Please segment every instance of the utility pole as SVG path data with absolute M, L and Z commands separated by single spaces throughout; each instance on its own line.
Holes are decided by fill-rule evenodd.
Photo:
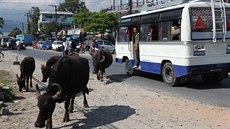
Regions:
M 25 13 L 27 14 L 25 15 L 27 18 L 27 34 L 30 34 L 30 28 L 29 17 L 29 13 Z
M 22 34 L 24 34 L 24 23 L 22 21 Z
M 115 10 L 115 0 L 113 0 L 113 10 Z
M 55 8 L 55 40 L 57 40 L 57 5 L 47 5 Z
M 120 11 L 122 8 L 122 0 L 120 0 Z
M 132 0 L 130 0 L 128 1 L 129 7 L 129 14 L 132 14 Z

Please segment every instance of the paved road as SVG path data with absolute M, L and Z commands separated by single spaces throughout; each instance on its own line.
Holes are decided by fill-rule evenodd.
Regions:
M 148 89 L 148 90 L 165 92 L 167 94 L 171 94 L 177 96 L 182 96 L 186 98 L 199 101 L 203 103 L 212 104 L 225 107 L 230 107 L 230 78 L 226 79 L 222 82 L 220 84 L 212 85 L 208 85 L 203 82 L 199 77 L 194 78 L 185 84 L 179 87 L 168 87 L 170 86 L 164 84 L 162 81 L 161 77 L 157 75 L 138 72 L 136 76 L 131 76 L 133 77 L 128 76 L 125 74 L 124 65 L 120 64 L 118 64 L 114 62 L 111 67 L 106 70 L 107 74 L 112 83 L 115 82 L 117 83 L 125 81 L 128 83 L 135 85 L 137 84 L 142 86 L 142 88 Z M 50 51 L 42 50 L 34 50 L 30 48 L 26 49 L 28 50 L 22 51 L 16 51 L 18 50 L 12 51 L 16 54 L 18 54 L 29 55 L 42 60 L 46 60 L 50 57 L 54 55 L 60 55 L 63 53 L 59 52 Z M 87 53 L 83 54 L 80 54 L 80 56 L 87 58 L 90 62 L 91 65 L 92 63 L 91 56 Z M 92 65 L 91 66 L 91 71 L 92 69 Z

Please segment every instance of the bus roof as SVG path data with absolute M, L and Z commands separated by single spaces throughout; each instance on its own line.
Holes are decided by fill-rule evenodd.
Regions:
M 210 1 L 208 2 L 207 0 L 206 2 L 202 1 L 189 1 L 189 2 L 177 5 L 174 6 L 161 8 L 149 11 L 147 11 L 139 13 L 128 15 L 124 15 L 126 16 L 121 17 L 121 19 L 124 19 L 133 17 L 145 15 L 157 12 L 161 12 L 169 10 L 172 10 L 185 7 L 185 6 L 190 7 L 194 6 L 195 7 L 210 7 Z M 230 4 L 229 3 L 225 3 L 225 7 L 230 7 Z M 219 4 L 218 2 L 217 4 Z

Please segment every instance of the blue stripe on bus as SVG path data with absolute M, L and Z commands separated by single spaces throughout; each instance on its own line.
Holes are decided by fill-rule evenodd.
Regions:
M 176 73 L 176 76 L 179 77 L 186 75 L 194 74 L 198 74 L 208 72 L 210 72 L 210 69 L 214 69 L 212 70 L 219 69 L 223 69 L 229 71 L 230 71 L 230 63 L 224 63 L 222 64 L 216 64 L 204 65 L 188 66 L 173 65 Z M 161 64 L 159 63 L 147 62 L 141 61 L 141 69 L 139 70 L 146 72 L 157 74 L 161 74 Z M 115 58 L 117 63 L 122 63 L 122 59 Z M 135 61 L 134 60 L 130 60 L 131 62 L 131 64 L 135 65 Z

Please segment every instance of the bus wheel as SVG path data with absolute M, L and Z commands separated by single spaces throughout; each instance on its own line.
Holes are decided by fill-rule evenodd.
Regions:
M 167 84 L 171 86 L 179 85 L 181 83 L 181 79 L 180 78 L 176 78 L 175 72 L 173 66 L 170 62 L 166 62 L 163 67 L 162 70 L 162 75 L 163 81 Z
M 220 72 L 217 72 L 213 73 L 201 74 L 201 76 L 204 82 L 209 84 L 214 83 L 218 83 L 222 81 L 223 79 L 224 78 L 222 73 Z
M 134 71 L 132 67 L 131 63 L 129 59 L 126 59 L 125 62 L 125 70 L 127 75 L 133 75 Z

